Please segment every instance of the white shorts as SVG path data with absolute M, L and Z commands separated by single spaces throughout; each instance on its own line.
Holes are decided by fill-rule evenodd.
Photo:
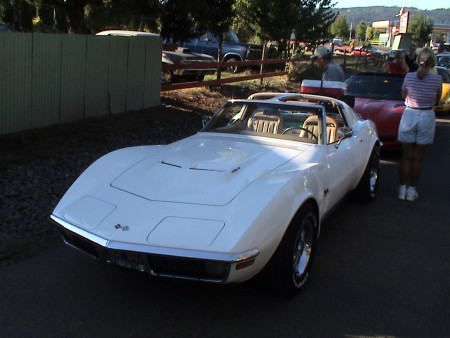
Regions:
M 398 132 L 398 141 L 402 143 L 414 143 L 422 145 L 432 144 L 434 139 L 435 129 L 435 114 L 433 110 L 418 110 L 409 108 L 405 108 L 404 112 L 402 115 Z

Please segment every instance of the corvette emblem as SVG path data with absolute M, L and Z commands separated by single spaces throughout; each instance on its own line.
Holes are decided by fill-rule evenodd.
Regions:
M 120 224 L 116 224 L 115 227 L 115 229 L 122 229 L 120 230 L 125 231 L 129 230 L 129 227 L 127 226 L 123 226 Z

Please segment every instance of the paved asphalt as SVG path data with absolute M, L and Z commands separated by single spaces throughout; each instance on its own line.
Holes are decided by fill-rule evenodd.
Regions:
M 450 150 L 450 117 L 438 121 L 436 140 L 427 155 L 419 189 L 420 199 L 414 203 L 396 200 L 398 161 L 396 156 L 383 155 L 381 183 L 377 199 L 367 206 L 345 202 L 326 223 L 318 245 L 313 273 L 307 285 L 297 297 L 291 300 L 279 299 L 254 281 L 234 287 L 217 287 L 195 284 L 151 280 L 144 274 L 118 268 L 97 262 L 78 252 L 63 245 L 57 246 L 13 266 L 0 270 L 0 337 L 450 337 Z

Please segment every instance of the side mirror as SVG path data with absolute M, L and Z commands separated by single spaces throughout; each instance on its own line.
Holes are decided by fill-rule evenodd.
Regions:
M 337 132 L 338 140 L 335 147 L 336 149 L 339 148 L 340 144 L 341 143 L 343 139 L 351 137 L 353 135 L 353 131 L 352 128 L 348 127 L 340 127 Z
M 348 127 L 340 127 L 337 132 L 337 134 L 339 139 L 343 139 L 351 137 L 353 135 L 353 131 L 352 128 Z

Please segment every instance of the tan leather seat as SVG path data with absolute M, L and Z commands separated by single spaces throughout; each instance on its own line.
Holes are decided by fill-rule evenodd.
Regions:
M 255 112 L 248 122 L 248 130 L 261 133 L 266 133 L 275 134 L 279 133 L 280 128 L 282 120 L 280 116 L 278 115 L 269 114 L 265 112 Z
M 330 116 L 326 116 L 326 120 L 327 128 L 326 126 L 327 136 L 327 144 L 334 143 L 337 139 L 337 133 L 338 125 L 336 120 Z M 306 129 L 315 135 L 318 138 L 313 140 L 318 141 L 321 137 L 321 131 L 319 130 L 318 117 L 317 115 L 312 115 L 305 120 L 303 124 L 303 128 Z M 305 131 L 300 132 L 300 137 L 304 137 L 312 139 L 312 135 Z

